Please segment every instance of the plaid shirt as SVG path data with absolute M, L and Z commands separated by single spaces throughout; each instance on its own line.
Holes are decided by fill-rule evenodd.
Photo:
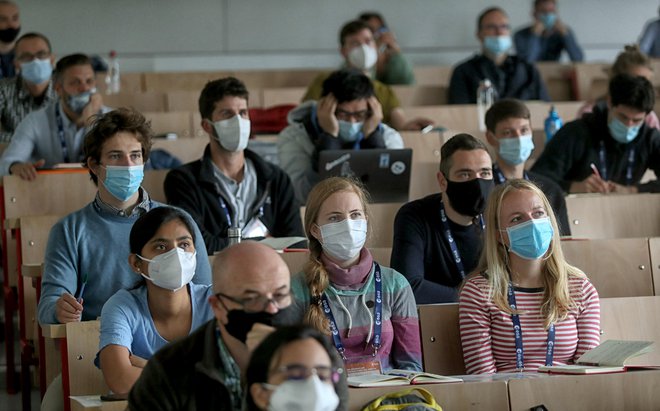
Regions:
M 1 79 L 0 82 L 0 143 L 9 143 L 18 124 L 31 112 L 44 107 L 57 98 L 52 86 L 52 81 L 42 97 L 36 98 L 31 95 L 25 86 L 21 76 L 19 74 L 18 77 Z

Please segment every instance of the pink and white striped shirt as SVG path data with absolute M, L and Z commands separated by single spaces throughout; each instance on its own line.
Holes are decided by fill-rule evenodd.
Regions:
M 486 278 L 480 275 L 468 280 L 460 293 L 459 302 L 459 321 L 464 360 L 467 372 L 472 374 L 516 371 L 516 352 L 513 325 L 511 315 L 500 310 L 488 296 L 490 287 Z M 571 364 L 584 353 L 600 343 L 600 312 L 599 297 L 595 288 L 587 278 L 569 277 L 569 291 L 575 305 L 564 320 L 555 324 L 555 341 L 553 365 Z M 547 333 L 540 310 L 543 299 L 543 289 L 534 289 L 514 288 L 517 307 L 520 312 L 524 354 L 524 371 L 537 371 L 538 367 L 544 365 L 547 342 Z

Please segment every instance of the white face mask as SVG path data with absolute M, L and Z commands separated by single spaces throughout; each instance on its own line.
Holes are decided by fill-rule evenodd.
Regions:
M 176 291 L 188 284 L 192 279 L 195 273 L 196 265 L 196 252 L 187 252 L 177 246 L 171 250 L 163 254 L 158 255 L 151 259 L 147 259 L 141 256 L 137 255 L 140 259 L 148 262 L 148 277 L 142 274 L 145 279 L 152 281 L 155 285 L 169 290 Z
M 250 134 L 250 128 L 251 124 L 250 120 L 242 118 L 239 114 L 229 119 L 212 122 L 216 135 L 215 137 L 222 147 L 226 150 L 232 152 L 236 152 L 244 150 L 247 147 Z
M 271 396 L 268 408 L 269 411 L 332 411 L 336 409 L 339 403 L 339 399 L 332 385 L 321 381 L 316 375 L 313 375 L 304 380 L 288 380 L 276 387 Z
M 358 69 L 363 70 L 369 70 L 376 64 L 378 56 L 375 48 L 370 46 L 366 44 L 362 44 L 362 45 L 355 47 L 349 51 L 348 60 L 352 66 Z
M 365 243 L 367 234 L 367 223 L 366 219 L 352 219 L 348 218 L 339 222 L 326 224 L 320 227 L 320 231 L 322 240 L 322 247 L 325 253 L 339 261 L 347 261 L 353 259 L 359 254 Z

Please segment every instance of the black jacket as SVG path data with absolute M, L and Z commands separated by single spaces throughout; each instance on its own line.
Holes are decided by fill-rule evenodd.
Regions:
M 131 389 L 128 402 L 130 410 L 195 410 L 199 409 L 220 410 L 233 410 L 229 390 L 223 383 L 220 372 L 223 366 L 219 354 L 216 333 L 216 320 L 213 319 L 183 339 L 162 348 L 149 360 L 140 377 Z
M 543 81 L 535 66 L 516 56 L 508 56 L 502 65 L 497 67 L 489 57 L 479 54 L 455 67 L 451 76 L 448 99 L 450 104 L 475 104 L 477 91 L 480 82 L 488 78 L 497 91 L 499 98 L 516 98 L 522 100 L 540 100 L 549 101 L 550 99 Z
M 599 155 L 601 144 L 605 146 L 607 169 L 607 180 L 626 185 L 626 175 L 629 163 L 628 156 L 630 149 L 634 147 L 635 156 L 632 166 L 632 184 L 637 186 L 640 192 L 660 192 L 660 181 L 656 180 L 643 184 L 638 184 L 648 168 L 654 170 L 656 177 L 660 177 L 660 132 L 643 124 L 635 140 L 626 144 L 618 143 L 611 135 L 608 128 L 608 109 L 597 104 L 592 113 L 586 114 L 580 119 L 568 123 L 560 129 L 545 147 L 542 154 L 533 166 L 532 171 L 546 176 L 558 183 L 568 193 L 572 182 L 581 181 L 593 174 L 590 164 L 600 167 Z
M 404 275 L 411 284 L 417 304 L 425 304 L 455 302 L 458 296 L 458 287 L 463 280 L 455 263 L 451 249 L 443 231 L 440 215 L 440 204 L 441 194 L 435 194 L 404 204 L 396 215 L 394 223 L 394 235 L 390 266 Z M 480 224 L 461 226 L 449 220 L 449 226 L 461 257 L 466 275 L 476 268 L 482 248 L 482 232 Z
M 229 227 L 226 215 L 220 204 L 221 193 L 215 177 L 210 154 L 210 147 L 207 145 L 202 159 L 184 165 L 169 172 L 164 183 L 164 189 L 169 204 L 178 206 L 189 212 L 200 228 L 210 255 L 214 252 L 225 248 L 228 244 L 227 231 Z M 293 187 L 289 178 L 280 168 L 267 162 L 250 150 L 244 150 L 245 157 L 253 162 L 257 177 L 257 201 L 245 221 L 258 216 L 273 237 L 304 236 L 298 203 L 295 199 Z M 230 202 L 225 200 L 226 205 L 231 208 Z M 259 215 L 263 206 L 263 215 Z M 230 216 L 234 211 L 229 209 Z

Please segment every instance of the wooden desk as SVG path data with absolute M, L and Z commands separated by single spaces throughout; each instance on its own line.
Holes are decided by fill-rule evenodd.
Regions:
M 506 381 L 492 381 L 490 382 L 473 382 L 442 384 L 425 384 L 417 386 L 430 391 L 444 410 L 506 410 L 510 407 Z M 409 388 L 409 386 L 397 386 L 395 387 L 360 388 L 349 388 L 349 411 L 358 411 L 368 402 L 384 394 Z
M 633 371 L 624 373 L 574 376 L 564 375 L 556 375 L 545 378 L 532 378 L 509 380 L 508 388 L 511 411 L 528 410 L 532 407 L 542 404 L 549 410 L 657 410 L 660 406 L 660 369 L 650 371 Z

